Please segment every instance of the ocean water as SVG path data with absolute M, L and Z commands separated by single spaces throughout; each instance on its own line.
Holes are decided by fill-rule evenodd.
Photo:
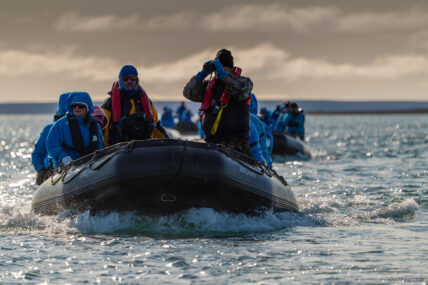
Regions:
M 32 195 L 36 189 L 31 158 L 34 143 L 45 124 L 51 122 L 51 116 L 45 115 L 18 116 L 4 115 L 0 117 L 0 284 L 81 284 L 85 283 L 166 284 L 245 284 L 382 283 L 427 283 L 428 277 L 428 115 L 315 116 L 307 115 L 307 142 L 315 156 L 308 161 L 300 157 L 276 158 L 274 168 L 287 179 L 299 201 L 300 213 L 277 213 L 267 212 L 255 217 L 218 212 L 208 209 L 192 209 L 180 215 L 161 217 L 138 216 L 133 213 L 127 213 L 92 216 L 87 212 L 75 214 L 64 212 L 56 216 L 40 216 L 33 213 L 30 206 Z

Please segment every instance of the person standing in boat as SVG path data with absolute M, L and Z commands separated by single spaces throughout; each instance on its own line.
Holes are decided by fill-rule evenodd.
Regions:
M 195 102 L 202 102 L 200 109 L 202 111 L 201 118 L 202 127 L 204 134 L 205 142 L 222 144 L 232 149 L 251 156 L 249 145 L 249 134 L 250 130 L 249 115 L 249 108 L 250 96 L 253 86 L 253 84 L 250 78 L 242 76 L 240 68 L 234 66 L 233 56 L 229 50 L 225 49 L 221 49 L 217 54 L 215 60 L 208 61 L 203 65 L 203 69 L 193 77 L 189 81 L 184 88 L 183 93 L 184 97 Z M 215 77 L 208 80 L 204 80 L 211 72 L 215 72 Z
M 155 107 L 140 84 L 137 69 L 131 65 L 124 65 L 120 71 L 118 81 L 113 83 L 112 89 L 109 93 L 110 97 L 105 100 L 102 107 L 109 121 L 108 125 L 104 131 L 105 146 L 133 140 L 142 140 L 149 139 L 153 137 L 158 138 L 169 138 L 166 132 L 162 127 Z
M 70 93 L 65 93 L 60 96 L 57 110 L 54 116 L 54 122 L 44 127 L 35 145 L 34 151 L 32 153 L 32 163 L 34 167 L 37 172 L 36 177 L 36 185 L 41 185 L 45 180 L 49 172 L 53 169 L 53 165 L 51 160 L 49 159 L 46 144 L 47 137 L 51 128 L 56 121 L 65 116 L 67 109 L 66 103 L 68 97 Z
M 289 106 L 288 112 L 282 117 L 278 119 L 282 119 L 277 123 L 278 126 L 277 131 L 282 132 L 286 132 L 290 134 L 294 135 L 298 137 L 302 140 L 304 140 L 305 132 L 304 126 L 305 118 L 303 111 L 296 103 L 291 103 Z
M 100 128 L 97 122 L 91 115 L 94 111 L 92 100 L 88 93 L 84 92 L 73 92 L 68 96 L 67 103 L 67 107 L 68 111 L 67 115 L 56 122 L 54 124 L 49 132 L 46 143 L 48 154 L 52 160 L 54 169 L 58 168 L 62 164 L 67 164 L 74 160 L 93 152 L 104 147 L 103 138 Z

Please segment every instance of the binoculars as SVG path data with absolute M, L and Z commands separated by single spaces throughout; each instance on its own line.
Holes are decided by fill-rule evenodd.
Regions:
M 203 66 L 203 70 L 204 70 L 210 73 L 214 72 L 216 69 L 215 65 L 213 63 L 209 62 L 205 63 Z

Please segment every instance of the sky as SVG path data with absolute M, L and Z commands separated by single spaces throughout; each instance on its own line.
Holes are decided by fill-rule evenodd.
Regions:
M 214 1 L 196 0 L 147 1 L 141 0 L 0 0 L 0 103 L 21 102 L 56 102 L 60 94 L 71 91 L 87 91 L 95 101 L 104 101 L 123 64 L 131 64 L 137 67 L 141 84 L 153 101 L 184 100 L 182 90 L 188 80 L 200 70 L 204 62 L 214 58 L 217 51 L 222 48 L 230 49 L 234 57 L 235 65 L 242 68 L 242 74 L 251 78 L 254 84 L 253 91 L 260 100 L 325 100 L 348 101 L 428 101 L 428 1 L 408 0 L 284 0 L 218 0 Z

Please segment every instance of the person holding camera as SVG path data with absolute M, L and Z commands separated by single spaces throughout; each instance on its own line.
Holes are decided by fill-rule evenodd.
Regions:
M 234 66 L 233 56 L 229 50 L 225 49 L 221 49 L 217 54 L 215 60 L 208 61 L 203 65 L 203 69 L 193 77 L 189 81 L 184 88 L 183 93 L 184 97 L 192 101 L 202 103 L 200 108 L 202 129 L 204 133 L 205 142 L 221 144 L 247 155 L 251 156 L 249 145 L 249 134 L 250 130 L 249 117 L 249 110 L 250 96 L 253 86 L 252 81 L 247 77 L 241 75 L 241 68 Z M 204 80 L 207 76 L 215 71 L 215 76 L 209 80 Z
M 120 71 L 119 76 L 119 80 L 113 84 L 112 89 L 108 94 L 111 95 L 104 101 L 102 108 L 108 119 L 108 124 L 104 131 L 104 138 L 106 147 L 120 142 L 124 142 L 134 140 L 142 140 L 149 139 L 153 136 L 159 138 L 167 138 L 168 136 L 159 121 L 156 109 L 144 90 L 139 84 L 139 79 L 137 69 L 131 65 L 124 65 Z

